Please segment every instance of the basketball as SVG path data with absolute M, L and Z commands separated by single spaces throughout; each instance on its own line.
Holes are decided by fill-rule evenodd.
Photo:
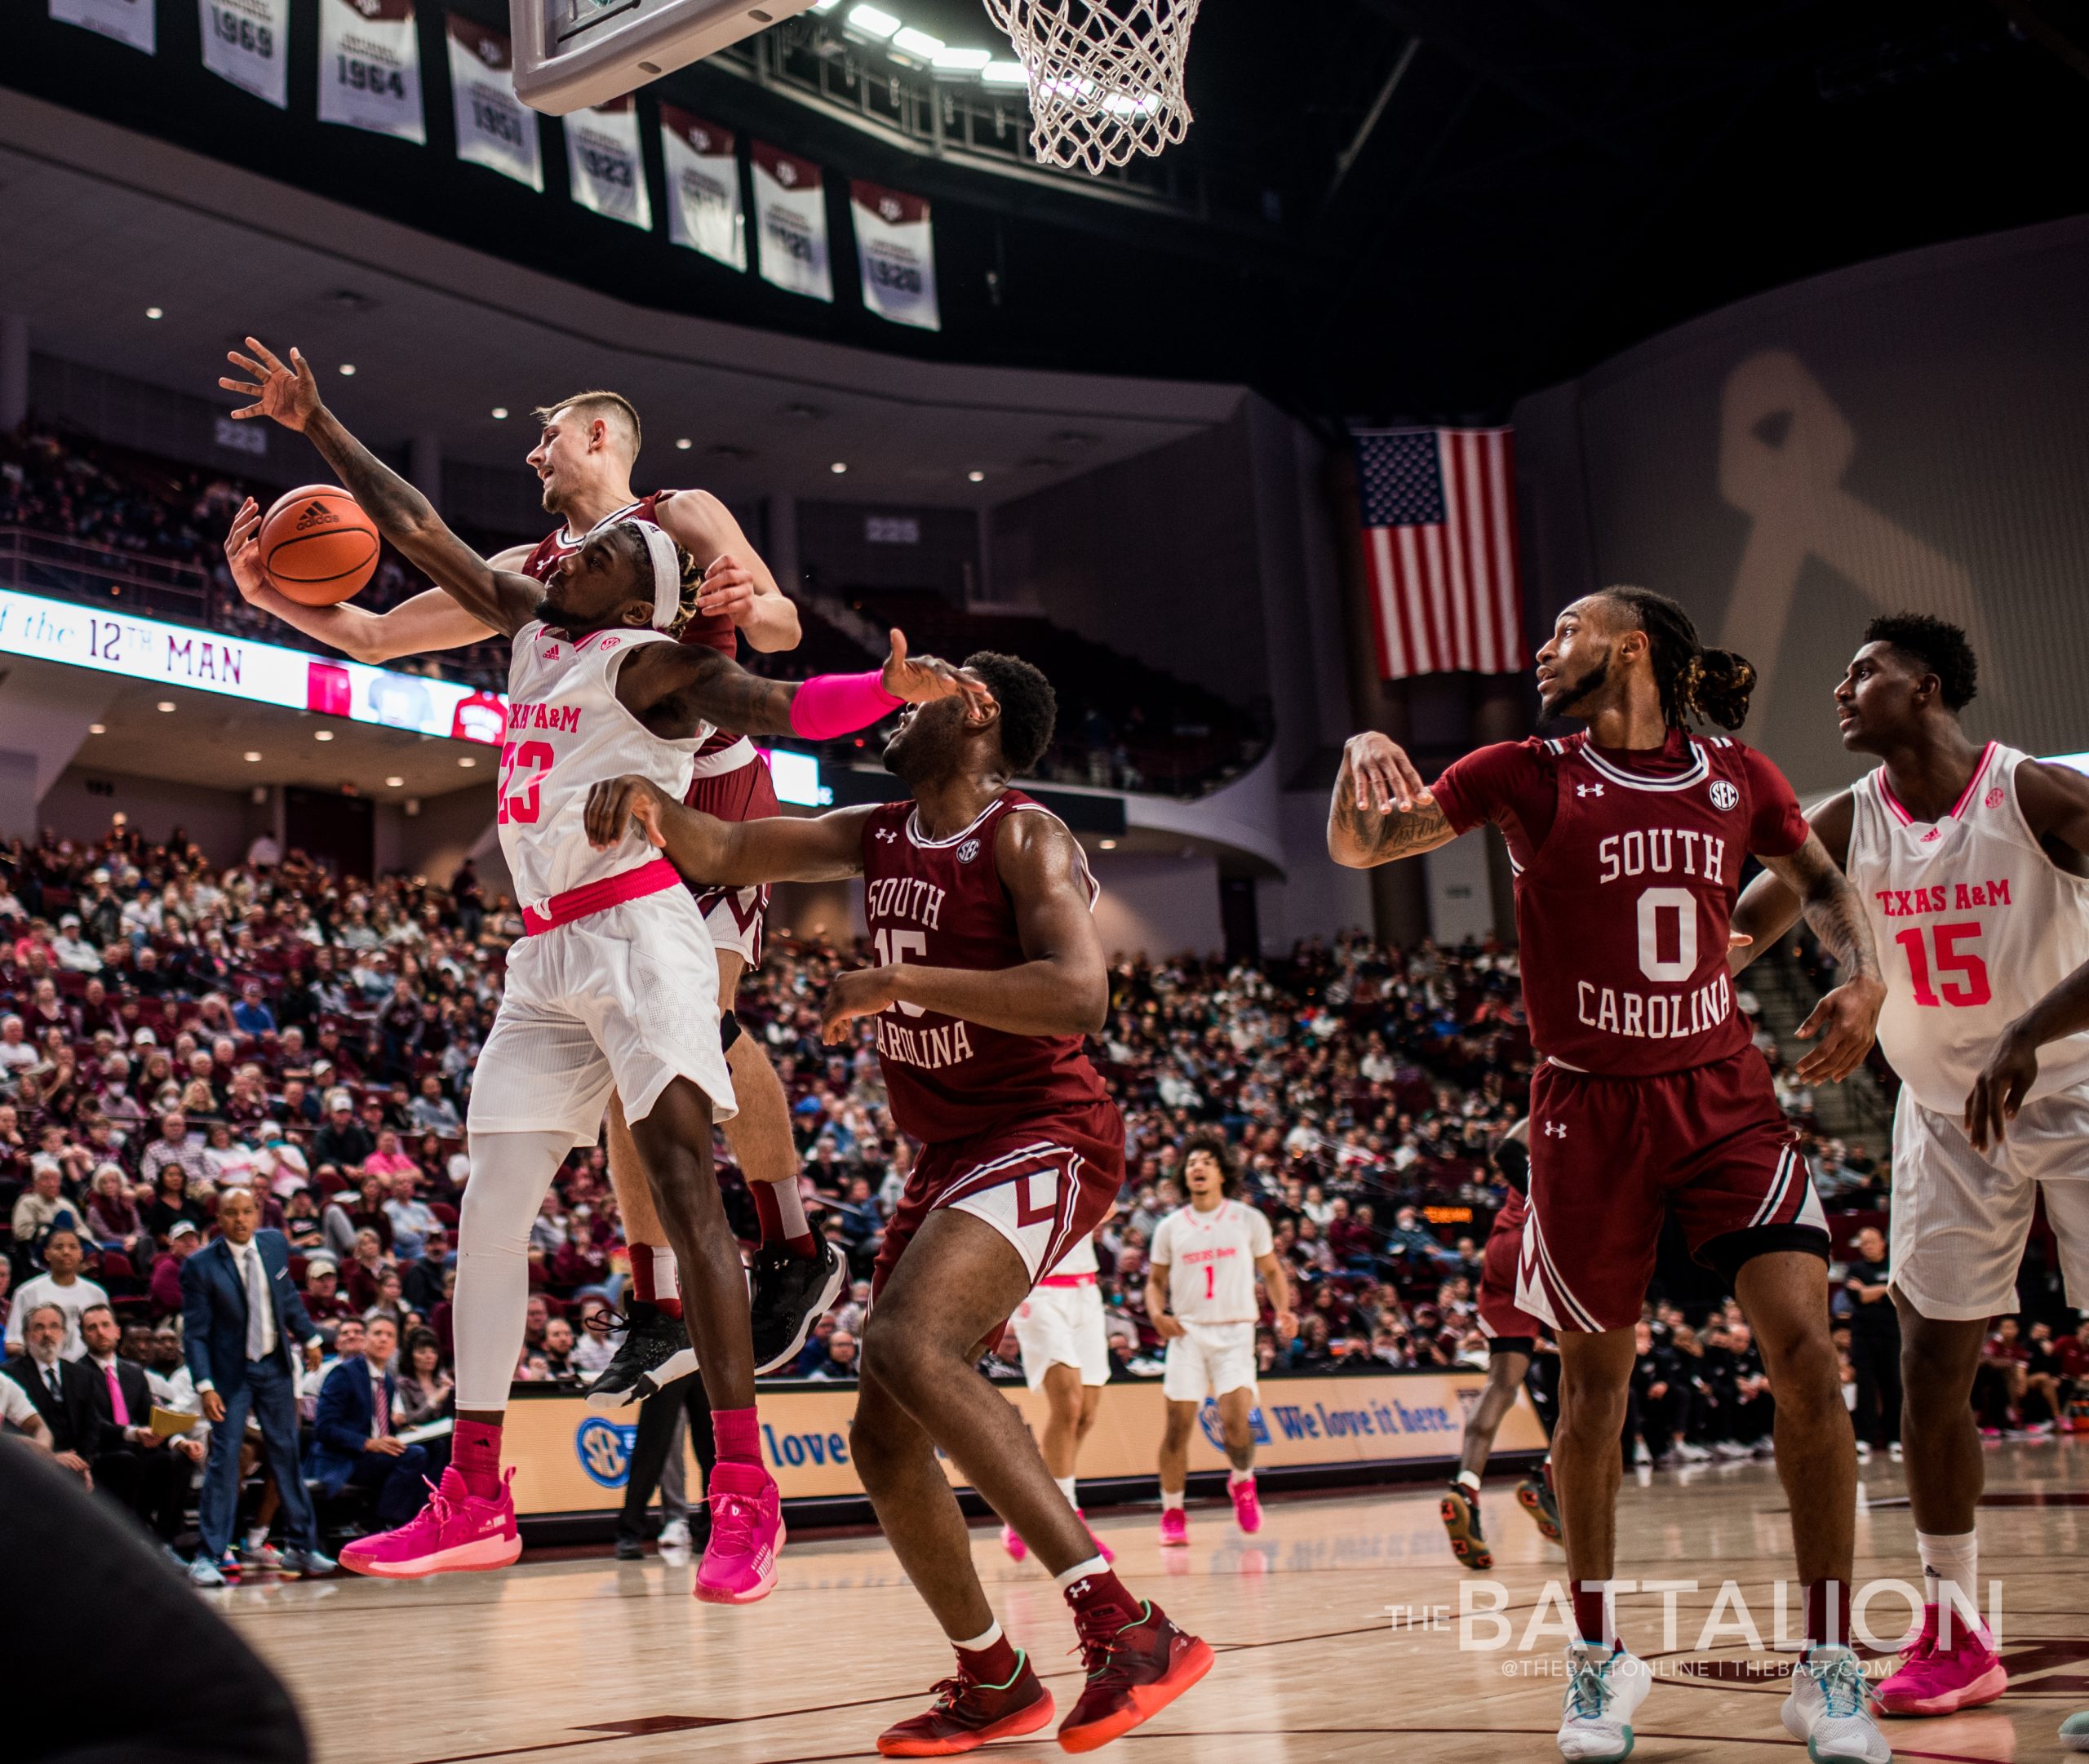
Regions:
M 375 525 L 346 490 L 333 484 L 314 484 L 293 490 L 277 499 L 264 517 L 258 535 L 263 566 L 272 585 L 287 597 L 306 605 L 326 606 L 350 598 L 367 583 L 376 568 L 380 545 Z

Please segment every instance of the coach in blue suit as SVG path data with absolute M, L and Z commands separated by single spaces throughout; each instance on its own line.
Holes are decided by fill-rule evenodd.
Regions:
M 384 1530 L 403 1525 L 419 1510 L 427 1495 L 424 1484 L 432 1461 L 425 1446 L 402 1444 L 394 1435 L 393 1420 L 397 1410 L 397 1381 L 388 1368 L 397 1346 L 397 1327 L 390 1319 L 379 1314 L 367 1319 L 363 1354 L 342 1359 L 329 1372 L 317 1398 L 313 1441 L 306 1460 L 308 1473 L 330 1500 L 351 1483 L 377 1489 L 375 1515 Z
M 337 1565 L 318 1550 L 314 1510 L 300 1472 L 295 1375 L 300 1347 L 317 1335 L 289 1274 L 288 1241 L 280 1231 L 257 1230 L 259 1207 L 251 1190 L 233 1186 L 222 1192 L 216 1214 L 221 1237 L 188 1257 L 181 1266 L 185 1358 L 211 1431 L 200 1503 L 201 1546 L 190 1567 L 189 1580 L 201 1587 L 224 1584 L 219 1563 L 231 1542 L 237 1516 L 240 1448 L 250 1411 L 260 1427 L 264 1460 L 281 1496 L 289 1547 L 282 1555 L 285 1570 L 306 1575 L 330 1573 Z

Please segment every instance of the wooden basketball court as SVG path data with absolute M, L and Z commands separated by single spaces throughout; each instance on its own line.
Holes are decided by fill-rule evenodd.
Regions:
M 298 1693 L 323 1764 L 445 1764 L 557 1756 L 583 1764 L 681 1764 L 690 1758 L 780 1764 L 871 1757 L 880 1729 L 923 1705 L 950 1655 L 879 1537 L 794 1538 L 775 1593 L 745 1611 L 698 1605 L 687 1558 L 526 1560 L 511 1571 L 402 1584 L 355 1579 L 243 1587 L 214 1597 Z M 1470 1576 L 1453 1562 L 1436 1514 L 1435 1484 L 1269 1501 L 1262 1533 L 1244 1540 L 1221 1503 L 1193 1506 L 1189 1550 L 1160 1551 L 1151 1508 L 1096 1518 L 1127 1581 L 1219 1648 L 1219 1664 L 1202 1686 L 1119 1746 L 1137 1764 L 1271 1764 L 1271 1761 L 1418 1759 L 1462 1764 L 1555 1759 L 1561 1638 L 1546 1633 L 1519 1647 L 1546 1584 L 1563 1566 L 1497 1481 L 1484 1496 L 1494 1573 Z M 1702 1653 L 1696 1645 L 1723 1581 L 1732 1581 L 1769 1642 L 1774 1581 L 1790 1572 L 1783 1498 L 1769 1465 L 1745 1463 L 1628 1478 L 1621 1502 L 1621 1577 L 1698 1581 L 1676 1596 L 1678 1640 L 1637 1725 L 1640 1757 L 1697 1761 L 1804 1757 L 1776 1719 L 1783 1686 L 1744 1664 L 1751 1651 L 1733 1633 Z M 2081 1567 L 2089 1519 L 2089 1447 L 2065 1441 L 1990 1448 L 1981 1573 L 2003 1583 L 2003 1651 L 2016 1686 L 1999 1705 L 1945 1720 L 1886 1723 L 1897 1757 L 1958 1764 L 2058 1757 L 2057 1722 L 2089 1702 L 2089 1603 Z M 996 1531 L 976 1528 L 974 1551 L 1002 1620 L 1067 1707 L 1079 1682 L 1071 1622 L 1042 1571 L 1006 1558 Z M 1879 1457 L 1864 1468 L 1857 1578 L 1918 1578 L 1898 1468 Z M 1461 1585 L 1498 1580 L 1514 1633 L 1506 1648 L 1460 1647 Z M 1627 1639 L 1644 1658 L 1661 1655 L 1662 1593 L 1639 1592 L 1619 1601 Z M 1866 1611 L 1879 1633 L 1896 1636 L 1908 1620 L 1905 1600 L 1881 1590 Z M 1010 1762 L 1063 1757 L 1048 1734 L 987 1752 Z

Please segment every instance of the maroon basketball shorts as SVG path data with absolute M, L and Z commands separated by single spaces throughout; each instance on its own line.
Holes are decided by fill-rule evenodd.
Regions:
M 1524 1227 L 1497 1222 L 1485 1245 L 1476 1305 L 1480 1330 L 1488 1338 L 1490 1354 L 1515 1352 L 1532 1354 L 1543 1324 L 1516 1303 L 1518 1257 L 1524 1235 Z
M 738 954 L 750 971 L 760 965 L 770 889 L 765 885 L 752 888 L 692 888 L 716 949 L 721 953 Z M 748 761 L 728 772 L 696 777 L 686 800 L 690 807 L 725 821 L 738 822 L 777 816 L 782 813 L 767 762 L 756 756 L 743 738 L 750 755 Z
M 1104 1101 L 1061 1110 L 960 1140 L 926 1145 L 912 1170 L 873 1269 L 872 1295 L 880 1291 L 916 1233 L 933 1211 L 950 1207 L 974 1214 L 1004 1234 L 1022 1257 L 1032 1286 L 1102 1222 L 1122 1186 L 1124 1175 L 1124 1124 L 1114 1104 Z
M 1732 1282 L 1744 1262 L 1768 1251 L 1802 1251 L 1828 1258 L 1830 1242 L 1806 1162 L 1777 1104 L 1763 1057 L 1752 1048 L 1701 1067 L 1652 1077 L 1612 1079 L 1542 1062 L 1533 1077 L 1530 1129 L 1532 1211 L 1518 1261 L 1515 1304 L 1559 1329 L 1599 1331 L 1629 1327 L 1638 1321 L 1653 1271 L 1665 1211 L 1675 1213 L 1693 1257 Z

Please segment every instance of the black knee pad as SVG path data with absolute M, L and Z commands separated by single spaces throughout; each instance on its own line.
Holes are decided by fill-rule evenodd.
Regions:
M 742 1035 L 742 1029 L 733 1010 L 729 1008 L 722 1013 L 721 1017 L 721 1050 L 729 1053 Z

